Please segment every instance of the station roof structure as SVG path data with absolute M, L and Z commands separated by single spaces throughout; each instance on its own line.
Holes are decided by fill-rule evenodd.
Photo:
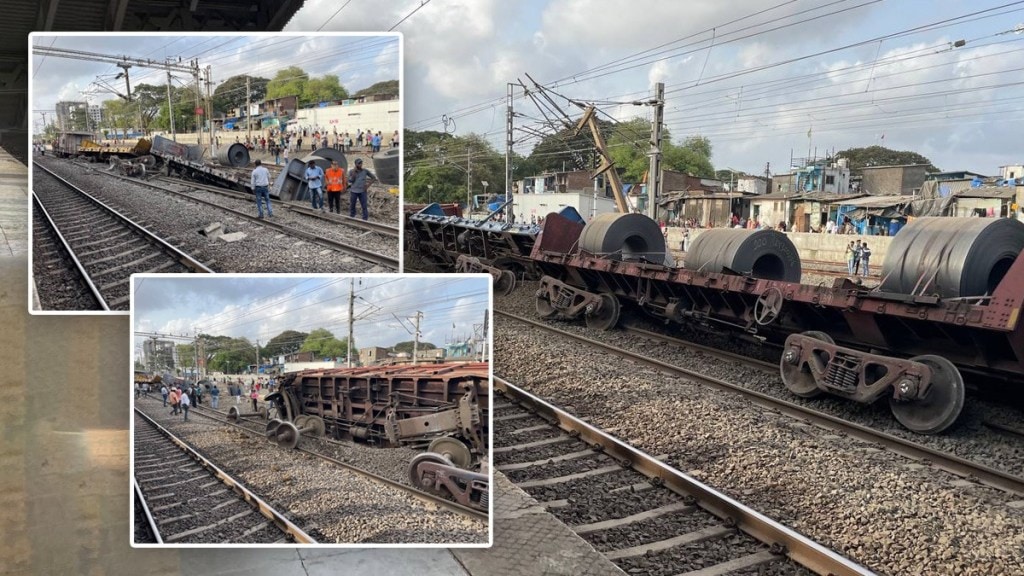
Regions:
M 28 113 L 28 34 L 33 31 L 71 31 L 80 32 L 103 31 L 204 31 L 225 32 L 230 31 L 253 32 L 281 30 L 303 5 L 304 0 L 15 0 L 5 0 L 3 17 L 0 21 L 0 145 L 14 156 L 27 162 L 27 147 L 30 117 Z

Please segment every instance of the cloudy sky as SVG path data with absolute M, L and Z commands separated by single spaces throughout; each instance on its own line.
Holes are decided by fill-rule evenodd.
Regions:
M 208 334 L 244 337 L 264 343 L 281 332 L 288 329 L 309 332 L 317 328 L 326 328 L 340 338 L 348 335 L 348 304 L 351 282 L 355 279 L 354 338 L 357 347 L 390 346 L 398 342 L 413 340 L 411 319 L 418 311 L 423 312 L 420 327 L 422 341 L 441 346 L 453 340 L 463 340 L 474 335 L 474 325 L 482 324 L 488 307 L 488 278 L 452 276 L 443 277 L 378 275 L 366 276 L 244 277 L 182 275 L 171 277 L 136 278 L 134 302 L 135 357 L 141 356 L 141 332 L 191 336 L 195 330 Z
M 342 85 L 352 93 L 380 81 L 399 79 L 399 39 L 395 36 L 355 36 L 334 34 L 311 36 L 307 34 L 291 35 L 276 34 L 223 36 L 219 35 L 100 35 L 78 36 L 36 34 L 31 38 L 34 46 L 61 48 L 161 62 L 170 57 L 175 63 L 180 58 L 186 66 L 191 59 L 198 59 L 201 69 L 209 65 L 214 86 L 233 76 L 245 73 L 272 79 L 278 70 L 296 65 L 314 77 L 330 74 L 337 75 Z M 42 111 L 54 110 L 57 101 L 81 101 L 87 97 L 92 104 L 116 97 L 111 90 L 125 92 L 125 80 L 116 78 L 121 69 L 112 64 L 33 54 L 31 84 L 34 129 L 42 129 Z M 134 67 L 129 70 L 132 88 L 142 83 L 165 86 L 167 81 L 165 71 L 151 68 Z M 190 74 L 175 73 L 178 86 L 191 82 Z M 47 121 L 52 122 L 54 117 L 49 111 Z
M 448 131 L 483 134 L 503 151 L 506 84 L 526 79 L 526 74 L 571 99 L 607 102 L 602 109 L 619 118 L 650 115 L 648 108 L 612 104 L 649 97 L 653 81 L 666 83 L 666 122 L 676 140 L 699 133 L 712 139 L 714 166 L 755 173 L 787 171 L 791 157 L 877 144 L 921 152 L 941 168 L 995 173 L 1000 165 L 1024 161 L 1016 144 L 1023 92 L 1020 80 L 1024 51 L 1024 3 L 995 0 L 699 0 L 686 2 L 594 0 L 406 0 L 383 3 L 369 0 L 308 0 L 285 30 L 397 30 L 405 33 L 406 128 L 443 130 L 442 115 L 455 119 Z M 519 99 L 517 126 L 537 126 L 538 110 L 530 101 Z M 517 150 L 527 154 L 535 141 L 517 130 Z

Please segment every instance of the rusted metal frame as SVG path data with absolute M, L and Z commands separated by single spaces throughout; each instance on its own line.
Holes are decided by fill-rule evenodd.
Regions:
M 732 520 L 738 528 L 764 543 L 782 545 L 793 560 L 817 573 L 839 576 L 873 576 L 873 572 L 812 541 L 791 529 L 768 518 L 726 495 L 591 425 L 539 398 L 495 376 L 495 386 L 506 392 L 516 400 L 555 423 L 563 431 L 577 433 L 580 439 L 588 444 L 602 446 L 606 454 L 619 461 L 628 463 L 629 467 L 650 478 L 656 478 L 669 489 L 679 494 L 695 497 L 700 505 L 720 518 Z
M 421 478 L 431 479 L 430 483 L 434 490 L 446 489 L 459 504 L 469 507 L 473 505 L 473 493 L 480 493 L 476 501 L 480 501 L 483 493 L 489 492 L 489 480 L 487 475 L 478 473 L 431 461 L 423 461 L 415 467 Z
M 914 361 L 873 354 L 833 344 L 801 334 L 792 334 L 786 340 L 783 362 L 798 367 L 806 366 L 820 389 L 863 403 L 870 403 L 882 397 L 891 389 L 894 398 L 905 400 L 915 400 L 925 397 L 932 383 L 932 371 L 928 366 Z M 856 389 L 852 392 L 829 382 L 829 369 L 839 353 L 859 360 Z M 868 382 L 869 371 L 876 365 L 886 368 L 886 374 L 873 382 Z M 817 359 L 821 352 L 830 359 L 822 366 Z M 903 393 L 898 383 L 903 383 L 908 393 Z

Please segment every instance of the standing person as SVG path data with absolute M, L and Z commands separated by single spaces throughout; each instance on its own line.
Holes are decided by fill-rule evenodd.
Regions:
M 854 275 L 856 271 L 854 265 L 855 267 L 855 258 L 856 252 L 854 242 L 850 241 L 846 248 L 845 252 L 848 265 L 848 275 Z
M 214 409 L 218 409 L 219 405 L 219 399 L 220 391 L 215 383 L 210 393 L 211 399 L 211 407 Z
M 137 400 L 140 396 L 141 394 L 141 387 L 139 383 L 135 381 L 134 385 L 135 397 Z
M 254 385 L 250 394 L 252 402 L 253 410 L 255 413 L 258 409 L 258 401 L 259 395 L 258 391 Z
M 337 162 L 332 160 L 331 165 L 325 173 L 326 183 L 326 188 L 328 199 L 328 210 L 333 213 L 341 214 L 341 195 L 345 188 L 345 174 L 344 170 L 338 166 Z
M 869 263 L 871 252 L 866 242 L 863 242 L 861 249 L 862 276 L 866 278 L 869 274 Z
M 163 407 L 167 406 L 169 391 L 166 385 L 162 385 L 161 389 L 161 393 L 163 401 Z
M 860 240 L 857 240 L 854 249 L 854 261 L 853 274 L 856 274 L 860 269 L 860 265 L 862 249 L 861 242 Z
M 399 146 L 399 134 L 398 130 L 395 130 L 392 136 L 391 143 L 391 147 L 394 148 L 398 148 Z
M 361 158 L 355 159 L 355 168 L 349 173 L 348 180 L 350 195 L 350 217 L 355 217 L 356 205 L 357 201 L 361 204 L 362 210 L 362 220 L 368 220 L 367 199 L 368 189 L 370 185 L 377 180 L 376 176 L 370 171 L 363 168 L 363 162 Z
M 187 422 L 188 418 L 188 412 L 191 405 L 189 394 L 187 392 L 183 392 L 180 400 L 180 404 L 184 413 L 183 421 Z
M 179 407 L 180 391 L 176 386 L 171 392 L 170 397 L 170 401 L 172 409 L 170 415 L 177 415 L 179 412 Z
M 273 216 L 270 200 L 269 191 L 270 178 L 269 171 L 261 165 L 261 161 L 258 158 L 255 162 L 255 168 L 251 175 L 251 185 L 254 191 L 258 213 L 258 218 L 263 219 L 262 201 L 266 204 L 268 218 Z
M 280 158 L 281 150 L 279 146 L 275 143 L 271 145 L 271 146 L 275 161 L 275 166 L 280 165 Z
M 324 178 L 324 171 L 311 160 L 307 165 L 305 175 L 310 193 L 312 206 L 314 210 L 319 208 L 323 212 L 323 192 L 322 190 Z

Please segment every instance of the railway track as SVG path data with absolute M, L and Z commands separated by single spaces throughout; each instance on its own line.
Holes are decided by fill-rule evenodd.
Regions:
M 429 505 L 448 510 L 457 514 L 486 522 L 489 517 L 487 512 L 464 506 L 440 496 L 414 488 L 347 462 L 342 461 L 309 447 L 296 446 L 294 450 L 321 460 L 330 464 L 365 477 L 376 483 L 401 491 Z M 267 421 L 243 416 L 234 421 L 222 412 L 203 406 L 193 408 L 192 413 L 206 417 L 225 425 L 234 427 L 260 438 L 265 437 Z M 337 441 L 325 438 L 318 438 L 323 442 L 341 444 Z
M 505 398 L 494 405 L 495 468 L 544 504 L 550 511 L 627 573 L 648 573 L 655 567 L 660 574 L 710 575 L 734 572 L 801 573 L 801 567 L 819 574 L 858 575 L 872 572 L 675 469 L 495 375 L 494 390 Z
M 802 405 L 747 388 L 742 385 L 716 378 L 700 372 L 657 360 L 645 355 L 559 329 L 551 325 L 496 309 L 494 315 L 510 319 L 608 353 L 681 377 L 728 392 L 740 394 L 755 404 L 828 430 L 832 430 L 891 451 L 904 457 L 927 464 L 936 469 L 945 471 L 1014 494 L 1024 494 L 1024 478 L 1008 472 L 985 465 L 884 432 Z M 717 357 L 729 362 L 741 363 L 759 370 L 778 372 L 777 366 L 773 369 L 765 362 L 746 358 L 740 355 L 696 345 L 703 352 L 712 353 Z M 663 339 L 674 345 L 692 347 L 692 343 L 641 330 L 646 337 Z
M 352 227 L 393 237 L 397 239 L 399 235 L 399 228 L 370 220 L 365 221 L 360 219 L 338 214 L 323 213 L 308 206 L 290 201 L 274 200 L 275 206 L 279 205 L 293 212 L 329 222 L 339 223 Z M 157 176 L 154 180 L 171 184 L 185 186 L 248 202 L 254 202 L 253 195 L 210 185 L 164 176 Z
M 138 534 L 136 542 L 193 544 L 200 543 L 315 543 L 314 539 L 238 481 L 222 470 L 168 430 L 136 408 L 135 413 L 134 451 L 135 455 L 133 474 L 136 485 L 137 510 L 143 512 L 148 531 Z
M 371 263 L 396 270 L 400 269 L 397 255 L 384 254 L 348 242 L 325 237 L 321 234 L 297 229 L 284 223 L 276 222 L 271 219 L 261 219 L 250 213 L 252 209 L 242 210 L 226 207 L 223 203 L 196 197 L 187 193 L 175 191 L 156 184 L 135 178 L 128 178 L 99 169 L 96 173 L 140 186 L 151 188 L 172 196 L 226 213 L 237 218 L 254 222 L 292 237 L 364 260 Z M 366 230 L 370 232 L 388 234 L 390 233 L 377 230 Z M 397 253 L 397 235 L 394 247 Z M 182 182 L 171 180 L 176 184 L 182 184 Z
M 69 278 L 74 277 L 81 288 L 55 294 L 48 309 L 129 310 L 130 274 L 157 272 L 213 272 L 208 267 L 76 186 L 36 162 L 33 195 L 33 222 L 44 227 L 33 231 L 33 238 L 40 240 L 39 254 L 43 261 L 40 267 L 33 266 L 34 270 Z M 50 293 L 40 297 L 50 299 Z

